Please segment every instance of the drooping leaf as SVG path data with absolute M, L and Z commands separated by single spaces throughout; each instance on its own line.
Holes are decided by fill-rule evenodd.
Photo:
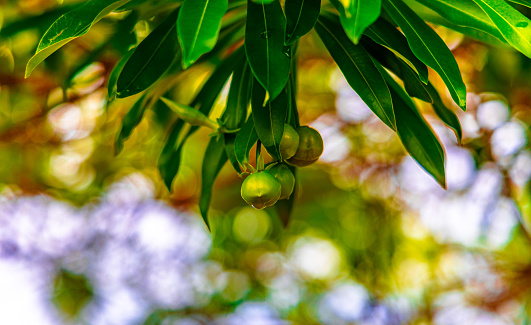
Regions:
M 134 48 L 133 50 L 128 51 L 118 62 L 112 70 L 109 76 L 107 88 L 108 90 L 108 101 L 110 102 L 114 100 L 116 96 L 117 89 L 116 88 L 116 84 L 123 68 L 131 56 L 134 52 Z
M 183 120 L 177 120 L 173 125 L 158 160 L 158 168 L 165 185 L 168 190 L 171 191 L 173 181 L 179 170 L 181 161 L 181 152 L 183 141 L 178 142 L 180 134 L 185 124 Z
M 366 28 L 376 21 L 380 15 L 381 9 L 381 0 L 331 0 L 331 2 L 337 9 L 340 15 L 340 20 L 344 30 L 349 38 L 357 45 Z
M 115 152 L 116 154 L 120 153 L 123 148 L 123 144 L 129 137 L 133 131 L 133 130 L 141 121 L 148 106 L 149 100 L 148 101 L 145 94 L 139 99 L 138 99 L 125 116 L 122 121 L 120 132 L 119 132 L 115 141 Z
M 289 46 L 284 46 L 284 39 L 286 22 L 284 16 L 279 0 L 276 0 L 268 4 L 258 4 L 248 0 L 247 19 L 245 35 L 245 49 L 247 58 L 251 69 L 255 77 L 266 91 L 266 100 L 270 101 L 274 99 L 281 93 L 285 86 L 289 77 L 291 49 Z
M 255 129 L 253 119 L 251 115 L 244 124 L 241 129 L 237 134 L 234 142 L 235 148 L 234 148 L 237 161 L 243 166 L 244 164 L 249 162 L 249 153 L 251 149 L 258 140 L 258 136 Z
M 253 77 L 247 62 L 245 58 L 236 69 L 233 74 L 228 96 L 226 107 L 221 119 L 225 128 L 229 130 L 234 130 L 240 128 L 245 121 L 247 116 L 250 97 L 250 93 Z
M 253 84 L 251 104 L 252 108 L 252 115 L 256 132 L 262 143 L 270 155 L 278 160 L 281 160 L 280 150 L 279 148 L 283 133 L 288 109 L 287 93 L 286 88 L 273 100 L 263 105 L 266 94 L 265 90 L 261 86 L 258 82 L 254 82 Z
M 410 66 L 396 56 L 391 51 L 384 47 L 377 44 L 367 37 L 363 37 L 360 44 L 368 51 L 370 55 L 380 63 L 384 67 L 400 78 L 404 83 L 405 89 L 410 96 L 415 97 L 427 102 L 432 103 L 432 99 L 427 89 L 427 85 L 422 82 Z
M 466 87 L 462 79 L 460 71 L 456 61 L 452 53 L 444 42 L 433 29 L 426 24 L 418 15 L 400 0 L 382 0 L 383 6 L 405 35 L 412 51 L 421 61 L 436 71 L 441 77 L 448 88 L 453 99 L 464 111 L 466 108 Z
M 178 9 L 176 9 L 165 18 L 137 47 L 123 68 L 119 76 L 117 83 L 117 98 L 123 98 L 128 97 L 144 91 L 159 79 L 171 65 L 179 52 L 179 48 L 175 24 L 178 14 Z
M 215 181 L 221 169 L 228 159 L 225 151 L 222 137 L 212 137 L 209 142 L 203 159 L 201 187 L 201 195 L 199 205 L 201 214 L 208 228 L 210 229 L 208 218 L 208 212 L 212 195 L 212 189 Z
M 90 0 L 85 2 L 81 5 L 59 17 L 50 27 L 42 37 L 37 47 L 36 53 L 28 62 L 26 68 L 25 77 L 28 78 L 36 66 L 61 47 L 72 40 L 87 33 L 91 27 L 105 16 L 130 0 L 121 0 L 117 1 L 109 0 Z
M 392 129 L 396 130 L 395 120 L 390 92 L 382 76 L 369 55 L 361 45 L 354 45 L 346 35 L 339 24 L 337 17 L 327 16 L 321 15 L 315 27 L 316 31 L 334 60 L 335 60 L 350 86 L 357 92 L 360 97 L 377 116 L 387 125 Z
M 383 19 L 379 19 L 374 23 L 364 33 L 375 42 L 385 47 L 401 59 L 418 74 L 422 82 L 427 83 L 428 79 L 428 71 L 427 66 L 418 59 L 412 52 L 404 35 L 400 32 L 390 23 Z
M 406 150 L 428 173 L 432 175 L 439 184 L 446 189 L 444 163 L 445 165 L 445 157 L 443 148 L 434 132 L 426 121 L 418 111 L 411 99 L 397 83 L 387 74 L 385 77 L 392 95 L 395 112 L 397 127 L 397 133 Z
M 433 10 L 452 23 L 461 26 L 474 28 L 499 38 L 503 38 L 496 26 L 477 4 L 476 4 L 471 0 L 463 0 L 459 1 L 449 0 L 416 0 L 420 3 Z
M 458 118 L 455 112 L 448 108 L 442 101 L 437 91 L 430 82 L 427 86 L 427 88 L 433 101 L 432 107 L 439 118 L 449 127 L 453 130 L 456 135 L 457 141 L 461 144 L 462 136 L 462 129 Z
M 228 159 L 236 172 L 241 174 L 241 170 L 240 165 L 237 158 L 236 159 L 235 145 L 235 141 L 236 135 L 231 133 L 225 133 L 224 135 L 223 133 L 224 139 L 224 146 Z
M 512 46 L 526 56 L 531 58 L 531 21 L 525 16 L 517 10 L 508 4 L 503 0 L 473 0 L 488 16 L 496 26 L 506 41 Z
M 184 0 L 181 9 L 181 13 L 177 20 L 177 30 L 182 51 L 182 63 L 184 70 L 191 65 L 203 54 L 213 49 L 217 41 L 221 26 L 221 21 L 227 9 L 228 4 L 228 0 Z
M 196 126 L 202 126 L 210 128 L 217 131 L 219 127 L 219 124 L 198 110 L 189 106 L 178 103 L 166 98 L 162 97 L 160 99 L 174 112 L 176 113 L 179 118 L 191 125 Z
M 320 12 L 321 0 L 291 0 L 285 2 L 286 26 L 285 45 L 290 45 L 301 37 L 308 33 L 312 29 L 316 22 Z
M 507 0 L 513 3 L 517 4 L 531 8 L 531 0 Z

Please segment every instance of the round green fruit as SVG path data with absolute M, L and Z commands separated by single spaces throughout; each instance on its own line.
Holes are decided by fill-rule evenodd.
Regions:
M 280 152 L 282 160 L 290 159 L 296 152 L 299 145 L 299 135 L 295 129 L 291 126 L 289 124 L 285 124 L 283 133 L 279 148 L 280 148 Z
M 295 183 L 295 178 L 293 174 L 289 168 L 286 164 L 278 164 L 269 169 L 269 172 L 280 182 L 281 186 L 281 192 L 280 199 L 288 199 L 292 193 L 294 189 Z
M 268 171 L 261 171 L 249 175 L 244 181 L 241 188 L 241 196 L 250 205 L 257 209 L 262 209 L 273 205 L 277 202 L 281 195 L 281 183 Z
M 287 163 L 294 166 L 301 167 L 307 166 L 317 161 L 323 152 L 324 147 L 322 138 L 319 132 L 313 128 L 306 126 L 299 126 L 296 130 L 299 135 L 299 144 L 298 148 L 296 152 L 291 158 L 287 160 Z

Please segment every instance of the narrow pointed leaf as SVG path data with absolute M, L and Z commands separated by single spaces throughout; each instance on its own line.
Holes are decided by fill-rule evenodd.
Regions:
M 147 100 L 145 95 L 138 99 L 125 116 L 122 121 L 120 132 L 119 132 L 115 141 L 115 153 L 118 154 L 123 148 L 124 143 L 129 137 L 132 133 L 134 129 L 141 121 L 147 108 L 149 100 Z
M 377 44 L 367 37 L 363 37 L 360 44 L 368 51 L 370 55 L 380 63 L 384 67 L 400 78 L 404 83 L 405 88 L 408 94 L 412 97 L 414 97 L 430 103 L 433 102 L 427 88 L 427 85 L 420 80 L 418 75 L 413 70 L 410 66 L 396 56 L 391 51 L 384 47 Z
M 184 70 L 191 65 L 202 55 L 212 50 L 217 41 L 221 26 L 221 21 L 227 9 L 228 5 L 228 0 L 184 0 L 180 12 L 181 12 L 177 20 L 177 29 L 182 52 L 182 63 Z
M 517 4 L 531 8 L 531 0 L 507 0 L 513 3 Z
M 422 82 L 427 83 L 428 79 L 428 71 L 427 66 L 418 59 L 412 52 L 404 35 L 400 32 L 390 23 L 383 19 L 379 19 L 365 31 L 365 34 L 375 42 L 385 47 L 401 59 L 415 71 L 419 76 Z
M 25 77 L 28 78 L 36 66 L 61 47 L 72 40 L 87 33 L 91 27 L 105 16 L 130 0 L 122 0 L 118 1 L 106 0 L 90 0 L 59 17 L 50 27 L 42 37 L 37 47 L 36 53 L 28 62 L 26 68 Z
M 340 15 L 340 20 L 344 30 L 349 38 L 357 45 L 366 28 L 375 22 L 380 15 L 381 9 L 381 0 L 332 0 L 331 2 L 337 9 Z
M 396 131 L 396 126 L 391 97 L 389 90 L 382 76 L 369 55 L 361 45 L 355 45 L 351 42 L 342 29 L 337 18 L 321 15 L 315 27 L 316 31 L 334 60 L 335 60 L 350 86 L 357 92 L 360 97 L 377 116 L 381 120 L 392 129 Z
M 472 0 L 464 0 L 460 1 L 450 0 L 415 0 L 418 2 L 431 9 L 436 12 L 451 23 L 461 26 L 474 28 L 499 38 L 503 38 L 496 26 L 480 7 Z
M 250 92 L 252 84 L 252 74 L 245 58 L 236 69 L 233 74 L 228 96 L 227 99 L 226 109 L 221 119 L 225 128 L 229 130 L 234 130 L 240 128 L 243 123 L 244 123 L 247 116 L 250 96 Z
M 452 53 L 444 42 L 433 29 L 429 26 L 405 4 L 400 0 L 382 0 L 383 6 L 405 35 L 412 51 L 421 61 L 436 71 L 441 77 L 448 88 L 453 99 L 464 111 L 466 108 L 466 87 L 462 79 L 460 71 L 456 61 Z
M 175 24 L 178 13 L 178 9 L 176 9 L 139 44 L 123 68 L 117 82 L 117 98 L 123 98 L 128 97 L 144 91 L 159 79 L 171 65 L 179 52 L 179 48 Z
M 122 57 L 114 67 L 111 72 L 109 76 L 107 88 L 108 90 L 108 98 L 109 102 L 113 101 L 116 97 L 117 89 L 116 85 L 120 74 L 128 60 L 134 52 L 134 50 L 130 50 Z
M 526 56 L 531 58 L 531 21 L 525 16 L 517 10 L 508 4 L 503 0 L 473 0 L 488 16 L 497 27 L 505 40 L 512 46 Z
M 393 99 L 397 125 L 397 133 L 406 150 L 428 173 L 432 175 L 439 184 L 446 189 L 444 163 L 445 165 L 445 157 L 443 148 L 434 132 L 426 121 L 418 111 L 414 104 L 400 86 L 388 75 L 386 77 Z
M 453 130 L 459 143 L 461 143 L 462 137 L 462 129 L 458 118 L 455 112 L 448 108 L 442 101 L 437 91 L 431 83 L 426 86 L 433 100 L 432 106 L 435 112 L 440 119 L 449 127 Z
M 237 173 L 241 173 L 241 170 L 240 165 L 236 157 L 235 146 L 235 140 L 236 136 L 235 134 L 225 133 L 224 135 L 223 133 L 224 139 L 224 145 L 225 151 L 230 162 L 234 169 Z
M 289 77 L 290 63 L 290 46 L 284 46 L 284 40 L 286 21 L 279 1 L 275 0 L 269 4 L 258 4 L 250 0 L 248 0 L 247 19 L 245 34 L 245 50 L 250 67 L 254 75 L 258 81 L 267 92 L 266 100 L 270 101 L 274 99 L 281 93 L 285 86 Z
M 244 164 L 249 162 L 249 153 L 251 149 L 258 140 L 258 136 L 255 129 L 253 119 L 251 115 L 238 133 L 237 133 L 234 144 L 235 148 L 234 148 L 237 161 L 243 166 Z
M 265 91 L 258 82 L 253 83 L 251 104 L 252 108 L 252 115 L 256 132 L 262 143 L 270 155 L 278 160 L 281 160 L 280 152 L 279 148 L 283 133 L 288 109 L 287 93 L 285 88 L 276 99 L 263 105 L 265 96 Z
M 158 160 L 158 168 L 165 185 L 168 190 L 171 191 L 173 181 L 179 170 L 181 161 L 181 151 L 183 142 L 177 142 L 180 134 L 184 125 L 185 124 L 183 120 L 179 120 L 174 123 L 172 127 L 169 135 L 163 148 Z
M 210 229 L 208 218 L 208 212 L 212 195 L 212 189 L 215 181 L 221 169 L 228 159 L 224 147 L 222 137 L 212 137 L 209 142 L 203 159 L 201 187 L 201 195 L 199 205 L 201 214 L 208 228 Z
M 290 0 L 285 2 L 286 26 L 285 44 L 290 45 L 301 37 L 308 33 L 312 29 L 316 22 L 320 12 L 321 0 Z

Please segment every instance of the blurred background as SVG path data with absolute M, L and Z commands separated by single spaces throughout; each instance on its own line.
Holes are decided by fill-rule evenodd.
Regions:
M 227 163 L 215 184 L 211 216 L 213 232 L 209 234 L 198 212 L 201 163 L 209 132 L 197 132 L 185 145 L 182 166 L 171 194 L 165 188 L 157 169 L 157 158 L 164 143 L 170 112 L 163 104 L 147 112 L 120 154 L 115 157 L 113 145 L 122 119 L 137 97 L 106 103 L 106 77 L 121 55 L 119 39 L 109 43 L 115 25 L 124 19 L 123 14 L 112 14 L 46 60 L 28 79 L 24 79 L 24 68 L 45 29 L 75 1 L 40 0 L 0 1 L 0 324 L 40 325 L 65 324 L 175 324 L 184 325 L 371 324 L 530 324 L 531 306 L 531 200 L 528 182 L 531 176 L 531 156 L 528 140 L 531 117 L 531 61 L 515 51 L 481 44 L 442 27 L 435 27 L 455 54 L 469 91 L 467 112 L 456 108 L 436 74 L 429 74 L 448 104 L 457 112 L 465 135 L 460 146 L 453 132 L 433 117 L 431 106 L 417 102 L 446 148 L 447 191 L 441 188 L 404 150 L 395 134 L 379 121 L 349 86 L 314 33 L 302 39 L 299 48 L 298 105 L 302 122 L 320 130 L 326 147 L 319 163 L 299 170 L 296 202 L 289 225 L 284 229 L 275 209 L 255 210 L 244 203 L 239 193 L 242 180 Z M 189 101 L 213 69 L 206 63 L 186 71 L 172 94 L 184 102 Z M 142 21 L 134 27 L 134 37 L 141 41 L 153 27 L 152 21 Z M 224 90 L 216 105 L 213 118 L 222 114 L 228 89 Z

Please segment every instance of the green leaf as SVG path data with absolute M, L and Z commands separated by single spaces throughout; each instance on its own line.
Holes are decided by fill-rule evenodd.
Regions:
M 439 118 L 449 127 L 453 130 L 456 135 L 457 140 L 459 144 L 461 144 L 462 138 L 462 129 L 458 118 L 455 112 L 448 108 L 442 101 L 437 91 L 430 82 L 427 86 L 427 88 L 433 101 L 432 107 Z
M 292 172 L 295 177 L 295 184 L 293 192 L 288 199 L 280 200 L 275 204 L 275 208 L 282 223 L 284 227 L 287 227 L 291 218 L 291 216 L 296 198 L 298 193 L 298 187 L 297 168 L 288 164 L 288 167 Z
M 350 86 L 357 92 L 360 97 L 377 116 L 387 125 L 392 129 L 396 131 L 396 126 L 391 96 L 387 86 L 382 76 L 369 55 L 361 45 L 354 45 L 346 35 L 342 29 L 337 18 L 321 15 L 315 27 L 315 29 L 332 57 L 338 65 Z
M 191 65 L 202 55 L 212 50 L 216 44 L 221 27 L 221 21 L 227 9 L 228 5 L 228 0 L 184 0 L 181 9 L 181 13 L 177 20 L 177 30 L 182 51 L 182 63 L 184 70 Z
M 406 5 L 400 0 L 383 0 L 382 3 L 385 9 L 401 29 L 405 35 L 412 51 L 421 61 L 436 71 L 441 77 L 448 88 L 453 99 L 464 111 L 466 108 L 466 87 L 462 79 L 459 68 L 452 53 L 444 42 L 433 29 L 429 26 Z
M 381 0 L 331 0 L 331 2 L 337 9 L 340 15 L 340 20 L 344 30 L 349 38 L 357 45 L 366 28 L 376 21 L 380 15 L 381 9 Z
M 28 62 L 26 67 L 25 78 L 29 77 L 36 66 L 61 47 L 72 40 L 87 33 L 90 28 L 97 22 L 105 16 L 130 0 L 110 1 L 112 0 L 88 0 L 80 6 L 62 15 L 53 23 L 40 40 L 35 54 Z
M 249 153 L 251 149 L 258 140 L 258 136 L 255 129 L 254 124 L 253 118 L 251 115 L 238 133 L 237 133 L 234 144 L 235 146 L 235 151 L 236 159 L 242 167 L 244 164 L 249 162 Z
M 289 46 L 284 46 L 285 27 L 286 23 L 280 2 L 276 0 L 269 4 L 257 4 L 250 0 L 248 2 L 246 30 L 245 31 L 245 49 L 247 58 L 253 74 L 266 91 L 266 100 L 270 101 L 276 98 L 283 90 L 289 77 L 291 49 Z
M 246 59 L 244 58 L 239 66 L 235 70 L 233 74 L 225 111 L 221 119 L 224 127 L 229 130 L 234 130 L 240 128 L 243 123 L 244 123 L 247 116 L 250 97 L 250 92 L 252 84 L 252 74 Z
M 418 2 L 438 13 L 445 19 L 454 24 L 461 26 L 474 28 L 499 38 L 503 38 L 496 26 L 477 4 L 470 0 L 454 1 L 456 0 L 415 0 Z
M 123 68 L 117 82 L 117 98 L 123 98 L 128 97 L 144 91 L 159 79 L 166 71 L 175 59 L 179 52 L 179 48 L 175 24 L 178 14 L 178 9 L 176 9 L 163 20 L 137 47 Z
M 411 68 L 411 67 L 395 56 L 391 51 L 384 47 L 377 44 L 367 37 L 363 37 L 360 44 L 368 51 L 373 58 L 377 60 L 380 64 L 400 78 L 404 83 L 405 89 L 410 96 L 415 97 L 427 102 L 431 103 L 433 102 L 426 85 L 420 80 L 418 75 Z
M 531 8 L 531 0 L 507 0 L 513 3 L 517 4 Z
M 236 159 L 235 145 L 235 141 L 236 135 L 234 134 L 226 133 L 222 135 L 224 136 L 224 145 L 227 156 L 230 162 L 234 169 L 237 173 L 241 173 L 241 170 L 240 165 L 237 158 Z
M 479 5 L 497 27 L 507 42 L 516 49 L 531 59 L 531 21 L 517 10 L 502 0 L 472 0 L 478 5 Z
M 382 18 L 378 20 L 365 31 L 365 35 L 369 37 L 375 42 L 385 47 L 401 59 L 418 74 L 422 82 L 427 83 L 428 79 L 428 71 L 427 66 L 418 59 L 412 52 L 404 35 L 400 32 L 391 24 Z
M 115 66 L 112 70 L 109 76 L 107 88 L 108 90 L 108 101 L 110 102 L 114 100 L 116 96 L 117 90 L 117 89 L 116 85 L 121 72 L 129 59 L 134 52 L 133 48 L 125 54 Z
M 208 228 L 210 229 L 208 218 L 208 212 L 212 194 L 212 190 L 215 180 L 221 169 L 228 159 L 224 147 L 222 137 L 212 137 L 209 142 L 203 160 L 202 170 L 201 193 L 199 204 L 201 214 Z
M 123 144 L 129 137 L 132 133 L 134 128 L 140 123 L 148 106 L 150 101 L 146 99 L 146 95 L 143 95 L 139 100 L 138 99 L 125 116 L 122 121 L 121 129 L 116 138 L 115 143 L 115 154 L 120 153 L 123 148 Z
M 320 12 L 321 0 L 291 0 L 285 2 L 286 26 L 285 45 L 290 45 L 304 35 L 311 31 L 317 20 Z
M 168 190 L 171 191 L 173 180 L 179 171 L 181 160 L 181 151 L 184 141 L 179 141 L 179 135 L 185 123 L 183 120 L 178 120 L 173 124 L 172 128 L 161 153 L 158 160 L 158 168 L 165 185 Z
M 444 167 L 445 161 L 444 151 L 442 146 L 434 132 L 426 121 L 418 111 L 413 102 L 400 86 L 387 74 L 386 79 L 393 98 L 393 106 L 395 110 L 397 129 L 397 133 L 405 148 L 409 153 L 428 173 L 432 175 L 439 184 L 444 188 L 446 188 Z
M 254 82 L 253 84 L 251 104 L 252 108 L 252 115 L 255 128 L 259 138 L 266 149 L 271 156 L 278 160 L 281 160 L 280 150 L 279 148 L 283 133 L 288 109 L 287 92 L 285 88 L 276 99 L 263 105 L 266 94 L 265 91 L 258 82 Z
M 176 113 L 178 117 L 186 122 L 191 125 L 196 126 L 202 126 L 207 127 L 215 131 L 217 131 L 219 127 L 219 124 L 198 110 L 189 106 L 178 103 L 163 97 L 159 98 L 174 112 Z

